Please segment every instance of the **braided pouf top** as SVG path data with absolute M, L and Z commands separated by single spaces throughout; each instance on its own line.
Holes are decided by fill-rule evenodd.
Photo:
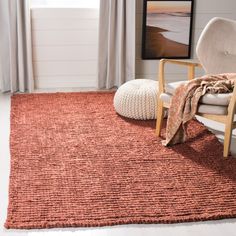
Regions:
M 157 98 L 158 88 L 158 82 L 156 81 L 145 79 L 138 79 L 132 80 L 127 82 L 119 87 L 114 97 L 114 105 L 116 112 L 122 116 L 129 118 L 142 120 L 155 119 L 156 117 Z

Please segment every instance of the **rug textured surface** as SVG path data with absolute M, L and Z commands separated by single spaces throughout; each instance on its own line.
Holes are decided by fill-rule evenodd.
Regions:
M 10 139 L 11 157 L 11 163 L 8 216 L 5 224 L 5 228 L 39 228 L 85 226 L 101 226 L 136 223 L 169 223 L 229 218 L 236 217 L 236 160 L 232 157 L 225 161 L 222 156 L 223 145 L 201 124 L 196 121 L 190 122 L 188 129 L 189 139 L 187 143 L 168 148 L 161 146 L 161 139 L 155 136 L 155 121 L 136 121 L 123 118 L 116 114 L 113 108 L 113 93 L 56 93 L 52 94 L 13 95 L 12 99 L 11 112 L 11 135 Z M 163 127 L 162 136 L 166 132 Z

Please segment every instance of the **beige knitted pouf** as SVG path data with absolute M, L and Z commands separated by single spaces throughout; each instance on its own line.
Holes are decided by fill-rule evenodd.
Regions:
M 153 80 L 143 79 L 136 79 L 127 82 L 118 88 L 114 97 L 114 105 L 116 112 L 122 116 L 129 118 L 137 119 L 142 120 L 155 119 L 156 117 L 157 98 L 158 88 L 158 82 Z

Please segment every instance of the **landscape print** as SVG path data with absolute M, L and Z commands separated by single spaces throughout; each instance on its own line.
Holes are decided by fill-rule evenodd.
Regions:
M 145 59 L 166 58 L 189 58 L 190 47 L 189 43 L 190 39 L 191 23 L 192 12 L 191 14 L 192 5 L 192 1 L 146 1 L 146 24 L 144 28 L 143 56 Z

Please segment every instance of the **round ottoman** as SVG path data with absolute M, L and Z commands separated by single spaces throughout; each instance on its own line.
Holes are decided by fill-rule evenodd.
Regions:
M 145 79 L 136 79 L 127 82 L 118 88 L 115 94 L 114 99 L 114 105 L 116 112 L 122 116 L 126 117 L 140 120 L 155 119 L 156 117 L 157 100 L 158 86 L 158 82 L 156 81 Z

